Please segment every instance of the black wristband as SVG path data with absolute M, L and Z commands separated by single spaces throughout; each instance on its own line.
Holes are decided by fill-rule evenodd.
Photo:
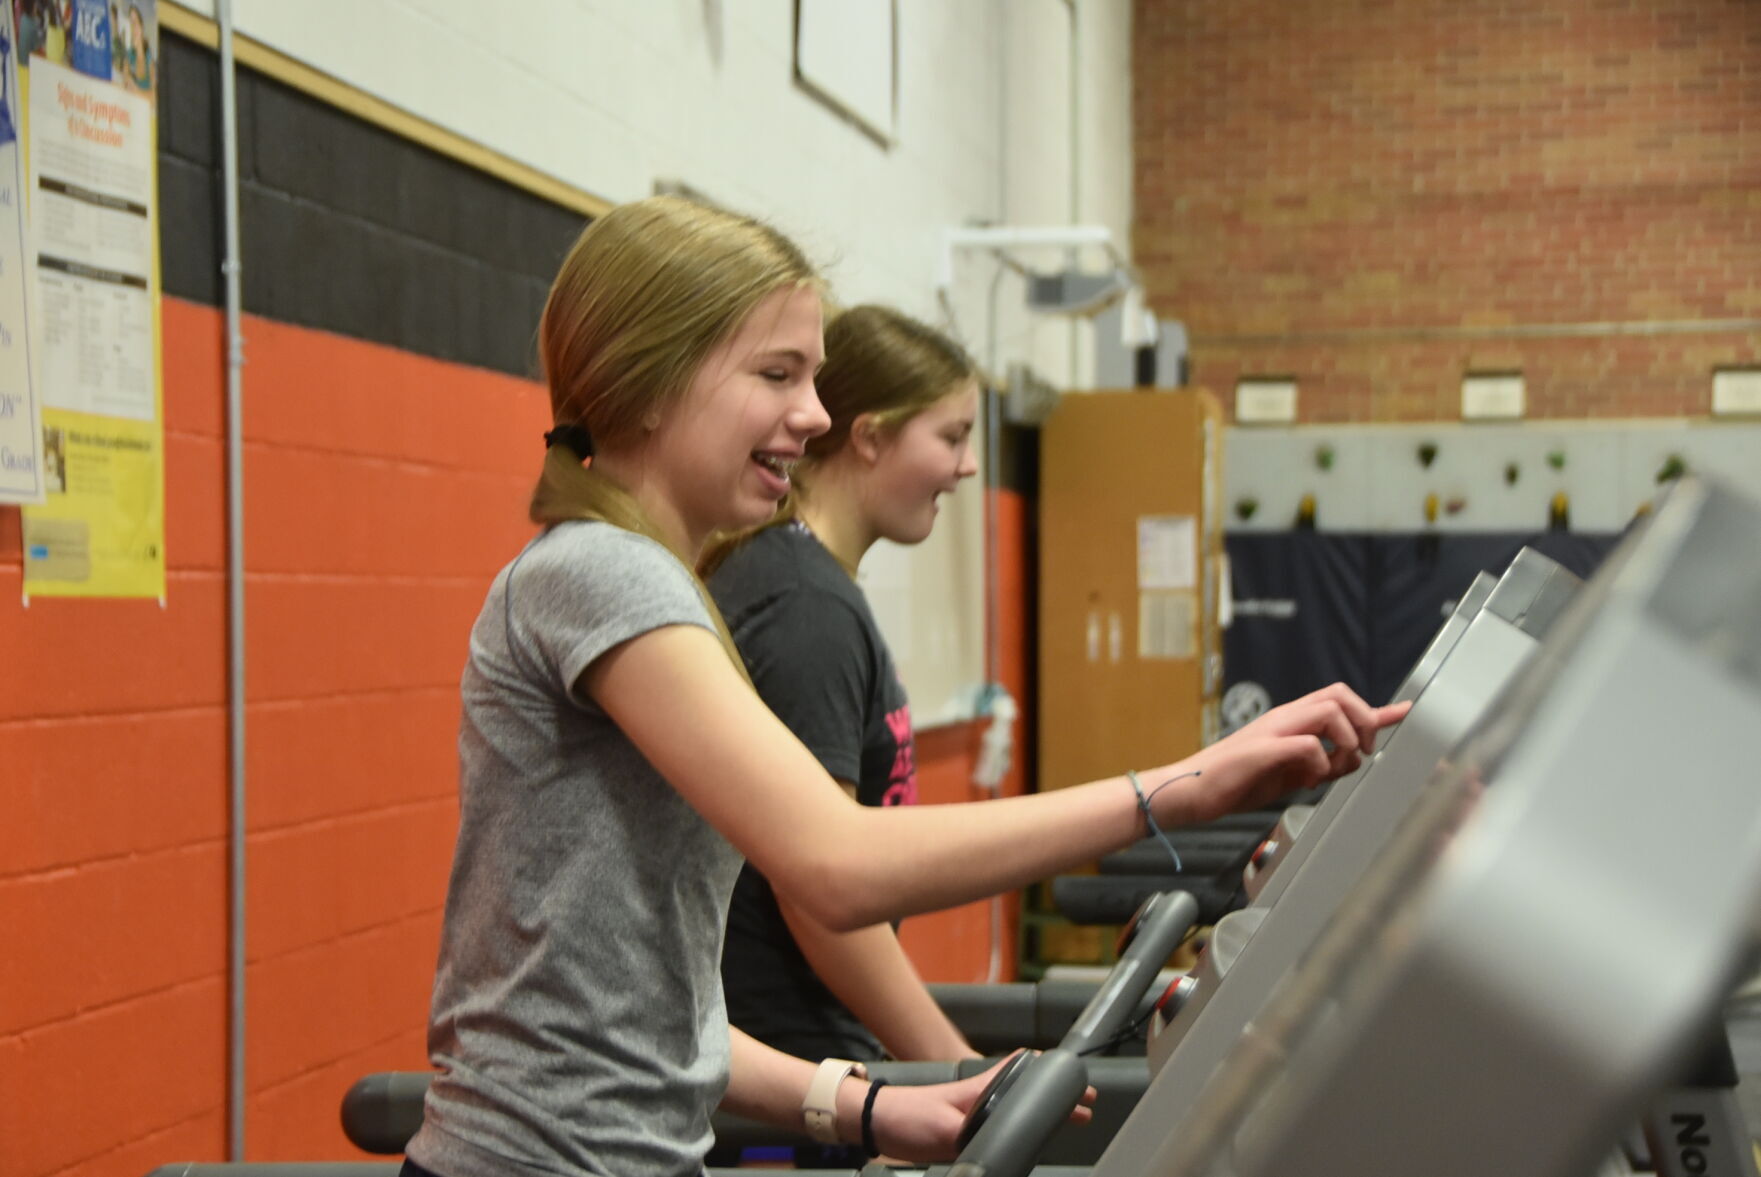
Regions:
M 864 1150 L 871 1157 L 879 1156 L 880 1152 L 874 1139 L 872 1117 L 875 1100 L 879 1090 L 888 1084 L 886 1079 L 871 1079 L 863 1104 L 860 1123 L 861 1143 Z

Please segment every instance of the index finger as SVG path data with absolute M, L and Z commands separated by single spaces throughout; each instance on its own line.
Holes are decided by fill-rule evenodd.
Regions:
M 1403 719 L 1413 706 L 1413 701 L 1409 700 L 1389 704 L 1374 709 L 1374 726 L 1378 729 L 1386 727 Z
M 1352 726 L 1360 731 L 1374 730 L 1374 709 L 1350 687 L 1342 682 L 1337 682 L 1331 685 L 1329 693 L 1331 697 L 1343 710 Z
M 1380 725 L 1376 721 L 1376 711 L 1345 683 L 1334 683 L 1331 689 L 1332 698 L 1342 710 L 1347 720 L 1358 735 L 1357 746 L 1367 754 L 1374 750 L 1374 735 Z
M 1362 749 L 1366 754 L 1373 753 L 1377 744 L 1377 732 L 1403 718 L 1412 705 L 1410 701 L 1389 704 L 1382 707 L 1371 707 L 1360 699 L 1356 699 L 1363 708 L 1361 720 L 1356 720 Z

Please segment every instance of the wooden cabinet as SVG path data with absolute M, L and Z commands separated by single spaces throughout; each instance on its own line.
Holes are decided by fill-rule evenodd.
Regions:
M 1039 788 L 1055 788 L 1175 761 L 1216 738 L 1222 653 L 1217 618 L 1222 577 L 1222 421 L 1217 400 L 1206 392 L 1164 390 L 1067 394 L 1044 427 L 1041 447 L 1039 606 Z

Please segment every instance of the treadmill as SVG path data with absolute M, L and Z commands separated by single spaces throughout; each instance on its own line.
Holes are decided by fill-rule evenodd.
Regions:
M 1189 887 L 1199 891 L 1204 922 L 1219 923 L 1240 901 L 1241 890 L 1253 901 L 1319 811 L 1317 805 L 1290 805 L 1273 818 L 1269 833 L 1235 834 L 1228 873 L 1218 874 L 1218 864 L 1188 853 L 1186 840 L 1209 829 L 1172 831 L 1183 859 L 1192 858 L 1194 871 L 1174 870 L 1165 850 L 1153 837 L 1100 860 L 1100 876 L 1065 876 L 1053 881 L 1054 895 L 1058 908 L 1076 922 L 1116 922 L 1152 892 Z M 1565 593 L 1578 582 L 1552 561 L 1526 547 L 1514 558 L 1502 577 L 1478 573 L 1389 702 L 1415 700 L 1449 655 L 1464 632 L 1502 584 L 1501 607 L 1511 614 L 1525 613 L 1535 597 L 1558 577 Z M 1368 764 L 1327 788 L 1323 827 L 1368 768 Z M 1383 732 L 1380 743 L 1385 747 L 1396 728 Z
M 1159 1079 L 1087 1177 L 1565 1177 L 1632 1172 L 1624 1140 L 1643 1112 L 1650 1159 L 1660 1177 L 1754 1176 L 1757 1166 L 1745 1131 L 1710 1105 L 1675 1101 L 1683 1077 L 1705 1074 L 1704 1046 L 1724 1000 L 1761 957 L 1761 806 L 1750 733 L 1761 727 L 1761 507 L 1711 484 L 1685 480 L 1550 626 L 1546 641 L 1427 776 L 1399 825 L 1232 1044 L 1195 1102 L 1179 1103 Z M 1026 1165 L 974 1148 L 928 1177 L 1025 1177 Z M 1632 968 L 1634 945 L 1649 945 L 1662 967 Z M 1048 1115 L 1068 1106 L 1040 1100 Z
M 1608 1166 L 1624 1130 L 1683 1074 L 1737 982 L 1752 970 L 1761 942 L 1761 803 L 1752 739 L 1761 726 L 1761 508 L 1713 484 L 1685 479 L 1556 622 L 1541 652 L 1427 780 L 1409 814 L 1299 952 L 1191 1093 L 1162 1081 L 1180 1073 L 1192 1033 L 1178 1041 L 1145 1099 L 1095 1167 L 1094 1177 L 1407 1177 L 1580 1177 Z M 1747 1138 L 1697 1112 L 1652 1120 L 1651 1155 L 1660 1173 L 1755 1173 L 1742 1145 Z M 1323 852 L 1348 826 L 1343 813 L 1277 911 L 1309 891 Z M 1654 966 L 1634 967 L 1634 946 L 1647 945 Z M 1274 931 L 1269 916 L 1254 945 Z
M 1532 655 L 1582 582 L 1555 562 L 1525 548 L 1499 581 L 1417 695 L 1411 710 L 1368 764 L 1330 793 L 1249 907 L 1226 916 L 1216 927 L 1206 952 L 1164 1008 L 1164 1019 L 1148 1050 L 1155 1076 L 1150 1089 L 1169 1107 L 1188 1108 L 1203 1090 L 1217 1064 L 1264 1005 L 1273 988 L 1302 957 L 1328 919 L 1374 861 L 1436 767 Z
M 1303 844 L 1290 837 L 1272 865 L 1289 865 L 1280 881 L 1268 865 L 1249 886 L 1258 907 L 1268 907 L 1278 900 L 1326 832 L 1351 802 L 1354 794 L 1375 772 L 1383 781 L 1403 763 L 1429 768 L 1464 732 L 1490 700 L 1491 694 L 1533 649 L 1581 585 L 1580 579 L 1550 558 L 1523 547 L 1495 583 L 1481 573 L 1390 702 L 1414 701 L 1414 711 L 1383 735 L 1377 755 L 1355 773 L 1336 783 L 1300 829 Z M 1367 783 L 1373 794 L 1386 785 Z M 1414 732 L 1402 738 L 1402 729 Z
M 1389 704 L 1416 700 L 1503 578 L 1480 571 L 1456 603 L 1445 622 L 1397 688 Z M 1285 810 L 1265 845 L 1252 857 L 1243 874 L 1243 885 L 1250 901 L 1259 897 L 1273 871 L 1289 856 L 1295 841 L 1309 831 L 1319 805 L 1292 805 Z M 1532 563 L 1537 554 L 1524 547 L 1506 569 L 1506 575 L 1518 577 L 1539 576 L 1539 566 Z M 1349 792 L 1368 767 L 1368 763 L 1328 788 L 1327 797 Z M 1377 745 L 1384 747 L 1397 726 L 1383 731 Z M 1331 819 L 1331 814 L 1312 827 L 1316 835 Z M 1343 803 L 1343 797 L 1338 797 L 1331 811 Z

